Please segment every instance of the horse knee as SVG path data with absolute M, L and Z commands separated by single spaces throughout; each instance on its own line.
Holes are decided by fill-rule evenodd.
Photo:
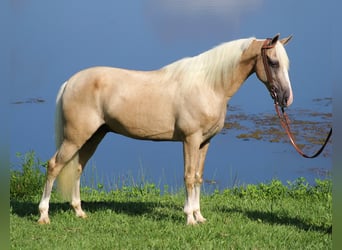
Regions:
M 47 172 L 47 176 L 50 177 L 55 177 L 53 178 L 57 177 L 60 171 L 58 168 L 57 163 L 56 165 L 56 160 L 55 156 L 53 157 L 48 161 Z
M 47 172 L 47 177 L 49 177 L 56 178 L 59 174 L 64 165 L 64 163 L 59 161 L 57 163 L 57 153 L 48 161 Z
M 191 189 L 195 187 L 194 186 L 196 182 L 196 178 L 192 176 L 185 176 L 184 179 L 185 184 L 187 189 Z
M 195 177 L 195 181 L 197 185 L 198 183 L 200 186 L 203 182 L 203 177 L 202 179 L 203 175 L 196 173 Z

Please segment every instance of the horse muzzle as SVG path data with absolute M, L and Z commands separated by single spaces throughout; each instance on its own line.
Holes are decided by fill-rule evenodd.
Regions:
M 287 107 L 291 105 L 293 101 L 293 97 L 292 92 L 291 90 L 286 90 L 282 91 L 276 88 L 277 87 L 272 87 L 270 91 L 270 94 L 275 103 L 279 105 L 279 106 L 283 108 Z

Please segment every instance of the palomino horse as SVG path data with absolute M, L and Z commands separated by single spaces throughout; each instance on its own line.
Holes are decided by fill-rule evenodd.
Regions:
M 211 138 L 223 128 L 226 114 L 227 103 L 247 78 L 255 72 L 282 108 L 288 106 L 294 101 L 288 73 L 289 61 L 283 45 L 287 43 L 291 37 L 279 40 L 279 34 L 272 39 L 260 40 L 254 38 L 235 40 L 221 45 L 194 57 L 182 59 L 155 71 L 137 71 L 106 67 L 95 67 L 78 72 L 62 85 L 58 94 L 56 104 L 56 141 L 58 150 L 48 162 L 46 185 L 39 206 L 41 224 L 50 223 L 48 212 L 50 196 L 53 184 L 57 176 L 62 193 L 69 200 L 78 217 L 87 217 L 81 207 L 80 190 L 80 177 L 85 165 L 106 133 L 113 132 L 137 139 L 163 141 L 183 141 L 184 161 L 184 177 L 186 192 L 184 211 L 187 217 L 187 224 L 201 223 L 206 220 L 200 212 L 200 190 L 205 159 Z M 273 81 L 268 82 L 265 66 Z

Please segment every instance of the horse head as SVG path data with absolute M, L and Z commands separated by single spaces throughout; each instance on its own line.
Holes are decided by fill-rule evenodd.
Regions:
M 263 41 L 259 56 L 257 60 L 255 72 L 260 81 L 262 81 L 266 86 L 275 102 L 282 107 L 286 107 L 292 104 L 293 100 L 293 95 L 290 81 L 288 73 L 289 67 L 289 60 L 287 54 L 285 50 L 284 45 L 288 43 L 292 37 L 292 35 L 284 39 L 279 40 L 279 33 L 271 39 L 267 39 Z

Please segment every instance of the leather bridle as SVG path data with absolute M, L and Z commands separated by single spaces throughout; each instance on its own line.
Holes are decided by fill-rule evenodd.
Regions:
M 320 155 L 322 151 L 323 151 L 329 140 L 332 134 L 332 128 L 331 128 L 325 141 L 321 147 L 316 153 L 312 155 L 308 155 L 303 152 L 300 148 L 295 141 L 293 134 L 291 131 L 289 123 L 289 119 L 286 113 L 285 112 L 284 107 L 281 107 L 281 114 L 278 107 L 279 106 L 278 99 L 276 91 L 274 84 L 272 75 L 270 71 L 270 67 L 268 64 L 267 56 L 266 54 L 266 50 L 269 49 L 274 48 L 275 44 L 272 44 L 272 39 L 266 39 L 261 49 L 261 54 L 264 68 L 269 86 L 270 93 L 274 101 L 274 104 L 276 112 L 280 120 L 281 126 L 283 127 L 289 138 L 291 143 L 298 153 L 305 158 L 314 158 Z

